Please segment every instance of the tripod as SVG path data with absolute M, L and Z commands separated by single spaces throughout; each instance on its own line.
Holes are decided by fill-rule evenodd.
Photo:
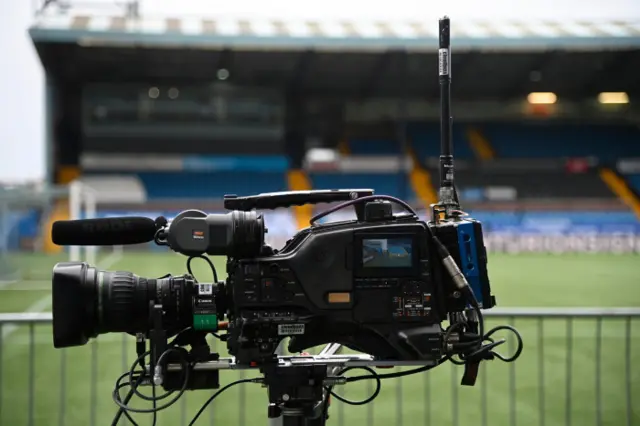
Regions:
M 333 376 L 338 371 L 338 367 L 325 364 L 316 364 L 314 365 L 302 365 L 283 368 L 277 365 L 263 368 L 264 382 L 268 389 L 269 404 L 268 409 L 268 416 L 270 420 L 270 426 L 324 426 L 328 415 L 328 395 L 326 395 L 327 378 Z M 335 355 L 341 350 L 341 344 L 329 344 L 319 353 L 320 357 Z

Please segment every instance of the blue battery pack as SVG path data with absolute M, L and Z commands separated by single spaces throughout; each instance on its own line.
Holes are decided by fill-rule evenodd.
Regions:
M 485 249 L 481 222 L 471 218 L 465 218 L 454 221 L 441 223 L 432 227 L 433 232 L 446 247 L 464 275 L 476 298 L 480 307 L 484 309 L 489 309 L 495 306 L 495 297 L 491 295 L 490 282 L 488 275 L 486 249 Z
M 458 247 L 459 247 L 460 268 L 467 280 L 481 308 L 484 302 L 480 272 L 480 262 L 475 232 L 474 222 L 463 220 L 457 224 Z

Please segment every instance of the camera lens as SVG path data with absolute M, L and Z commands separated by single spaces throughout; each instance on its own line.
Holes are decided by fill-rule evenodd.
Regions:
M 83 262 L 65 262 L 55 265 L 53 272 L 53 324 L 54 346 L 58 348 L 85 345 L 90 338 L 109 332 L 125 332 L 130 333 L 145 332 L 149 329 L 151 308 L 152 304 L 162 305 L 162 326 L 170 334 L 189 325 L 192 320 L 192 307 L 190 301 L 190 295 L 193 288 L 193 280 L 182 277 L 168 277 L 160 279 L 152 279 L 141 277 L 125 271 L 101 271 Z

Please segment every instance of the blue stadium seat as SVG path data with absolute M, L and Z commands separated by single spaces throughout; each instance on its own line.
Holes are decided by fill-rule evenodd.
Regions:
M 186 199 L 209 198 L 213 199 L 222 198 L 224 194 L 250 195 L 264 192 L 283 191 L 287 189 L 287 185 L 284 172 L 226 172 L 209 172 L 163 173 L 157 172 L 139 173 L 138 176 L 143 183 L 149 199 Z
M 351 154 L 356 155 L 398 155 L 400 152 L 400 148 L 397 141 L 388 140 L 364 139 L 354 139 L 349 141 L 349 146 Z
M 627 157 L 640 156 L 640 130 L 632 126 L 576 125 L 523 124 L 493 124 L 483 126 L 483 132 L 495 150 L 498 157 L 511 158 L 542 158 L 565 157 L 581 157 L 594 156 L 604 160 L 611 161 L 621 157 Z
M 17 211 L 11 212 L 4 218 L 5 222 L 4 225 L 7 233 L 2 236 L 4 240 L 0 241 L 0 248 L 12 250 L 19 249 L 23 239 L 33 239 L 37 237 L 40 229 L 41 211 L 33 209 L 22 211 Z
M 395 196 L 407 200 L 414 200 L 416 197 L 411 187 L 408 176 L 404 176 L 396 173 L 311 173 L 310 178 L 314 189 L 338 189 L 361 188 L 369 188 L 374 189 L 376 194 L 381 194 Z
M 638 193 L 640 194 L 640 174 L 635 174 L 627 176 L 627 179 L 632 188 Z
M 436 123 L 430 124 L 413 124 L 409 125 L 408 132 L 412 145 L 419 160 L 424 162 L 429 157 L 438 157 L 440 154 L 440 126 Z M 452 136 L 454 147 L 454 155 L 458 158 L 473 158 L 474 154 L 470 146 L 465 133 L 467 129 L 465 125 L 453 125 Z

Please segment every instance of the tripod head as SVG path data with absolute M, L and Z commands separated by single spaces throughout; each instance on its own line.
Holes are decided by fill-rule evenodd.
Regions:
M 197 363 L 191 368 L 200 377 L 209 377 L 201 383 L 218 383 L 219 370 L 257 370 L 262 374 L 263 378 L 240 381 L 258 383 L 267 389 L 269 401 L 267 413 L 271 426 L 323 426 L 328 418 L 329 399 L 330 395 L 353 405 L 363 405 L 378 397 L 381 385 L 380 379 L 396 377 L 429 370 L 443 362 L 423 361 L 378 361 L 369 355 L 361 354 L 340 354 L 343 345 L 333 343 L 325 346 L 319 354 L 281 355 L 274 358 L 273 362 L 259 366 L 248 366 L 236 363 L 235 358 L 223 358 Z M 354 402 L 346 400 L 333 393 L 333 387 L 351 382 L 373 378 L 377 383 L 375 392 L 365 400 Z M 166 382 L 160 383 L 167 389 L 179 390 L 180 378 L 185 370 L 183 364 L 172 363 L 166 366 Z M 374 367 L 398 367 L 396 366 L 418 367 L 404 373 L 376 374 Z M 342 374 L 355 369 L 362 369 L 372 374 L 346 378 Z M 195 422 L 206 407 L 207 402 L 193 420 L 191 424 Z M 236 382 L 221 389 L 215 396 Z M 151 369 L 146 368 L 150 375 Z

